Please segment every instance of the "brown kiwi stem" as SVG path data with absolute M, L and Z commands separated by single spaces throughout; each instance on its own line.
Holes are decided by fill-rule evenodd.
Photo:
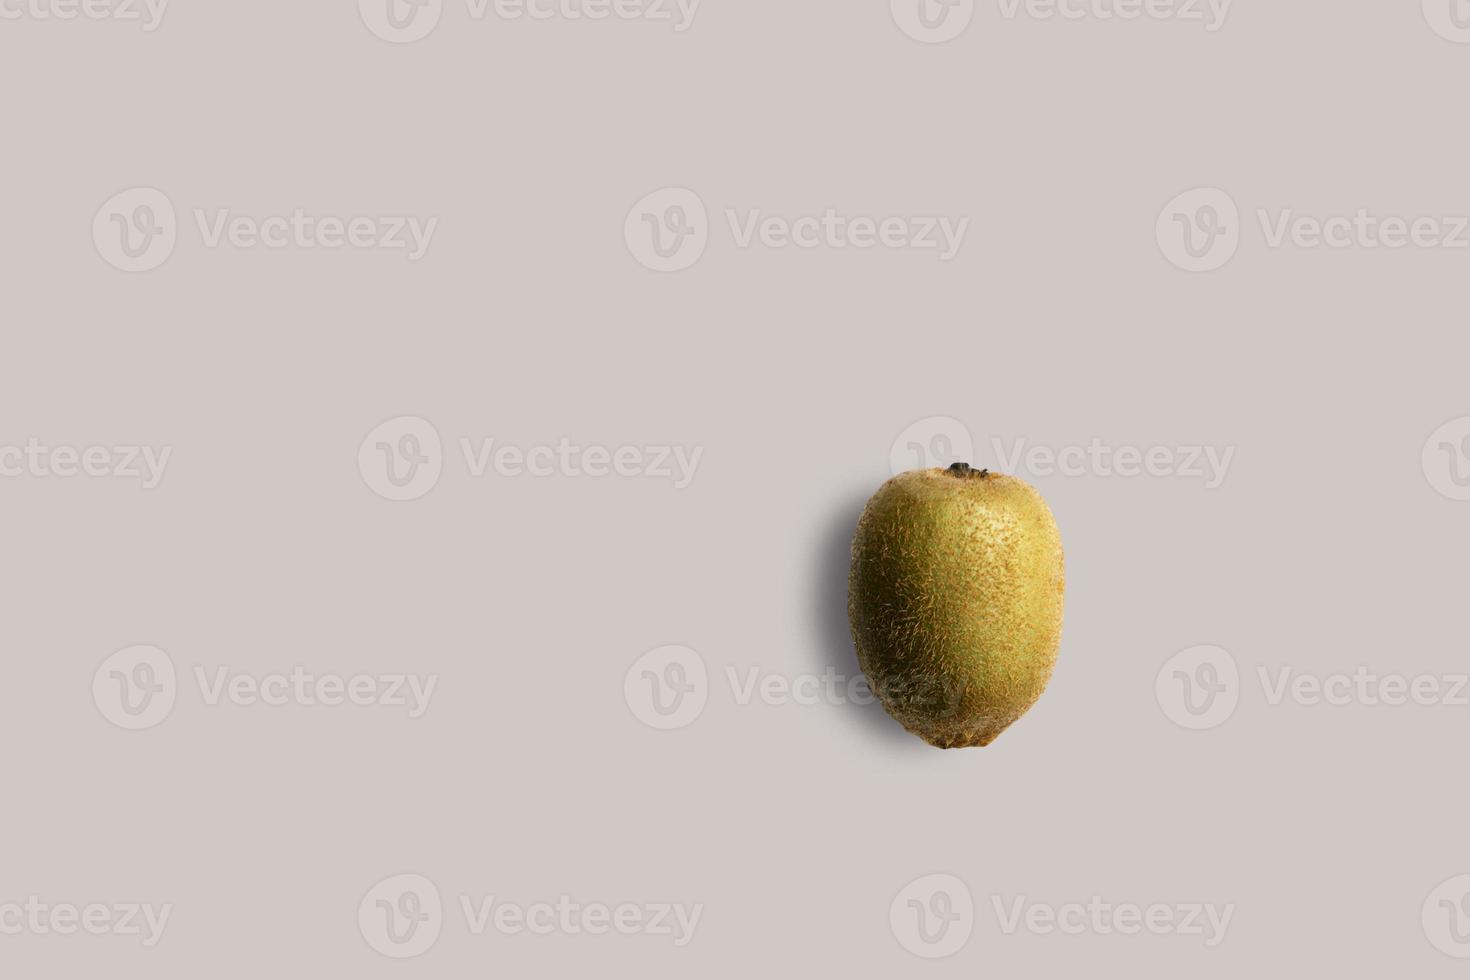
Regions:
M 981 478 L 989 476 L 989 469 L 974 470 L 968 463 L 958 462 L 953 464 L 948 468 L 948 472 L 955 476 L 963 478 L 973 477 L 977 476 Z

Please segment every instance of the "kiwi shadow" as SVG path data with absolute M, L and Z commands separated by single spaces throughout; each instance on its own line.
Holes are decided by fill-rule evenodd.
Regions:
M 830 667 L 838 677 L 847 678 L 860 676 L 861 670 L 852 638 L 847 609 L 847 591 L 853 535 L 868 496 L 863 495 L 844 500 L 833 512 L 819 539 L 814 581 L 815 620 L 823 667 Z M 899 748 L 923 747 L 922 741 L 902 728 L 875 699 L 868 703 L 845 701 L 839 707 L 851 722 L 874 738 Z

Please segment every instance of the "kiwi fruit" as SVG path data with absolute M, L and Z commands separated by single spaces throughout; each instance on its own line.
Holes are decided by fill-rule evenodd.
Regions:
M 1034 488 L 1019 479 L 958 463 L 950 467 L 910 471 L 888 480 L 869 500 L 858 523 L 852 547 L 848 611 L 859 662 L 870 686 L 888 712 L 911 733 L 940 748 L 986 746 L 1037 702 L 1051 676 L 1059 647 L 1063 615 L 1064 565 L 1060 535 L 1047 504 Z

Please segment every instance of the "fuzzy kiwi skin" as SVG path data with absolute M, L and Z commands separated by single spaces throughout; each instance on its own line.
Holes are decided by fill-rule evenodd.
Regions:
M 988 745 L 1037 701 L 1051 676 L 1059 646 L 1063 616 L 1064 564 L 1060 534 L 1042 495 L 1022 480 L 957 464 L 952 468 L 910 471 L 887 481 L 867 503 L 854 536 L 849 584 L 849 616 L 861 669 L 888 712 L 909 731 L 940 749 Z

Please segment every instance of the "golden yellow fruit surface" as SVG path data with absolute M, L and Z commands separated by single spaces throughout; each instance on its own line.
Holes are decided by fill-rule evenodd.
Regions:
M 1063 548 L 1053 516 L 1040 494 L 1023 480 L 959 465 L 907 472 L 887 481 L 867 503 L 854 536 L 849 584 L 849 617 L 862 671 L 889 713 L 911 732 L 940 748 L 986 746 L 1036 702 L 1051 677 L 1061 636 L 1064 587 Z

